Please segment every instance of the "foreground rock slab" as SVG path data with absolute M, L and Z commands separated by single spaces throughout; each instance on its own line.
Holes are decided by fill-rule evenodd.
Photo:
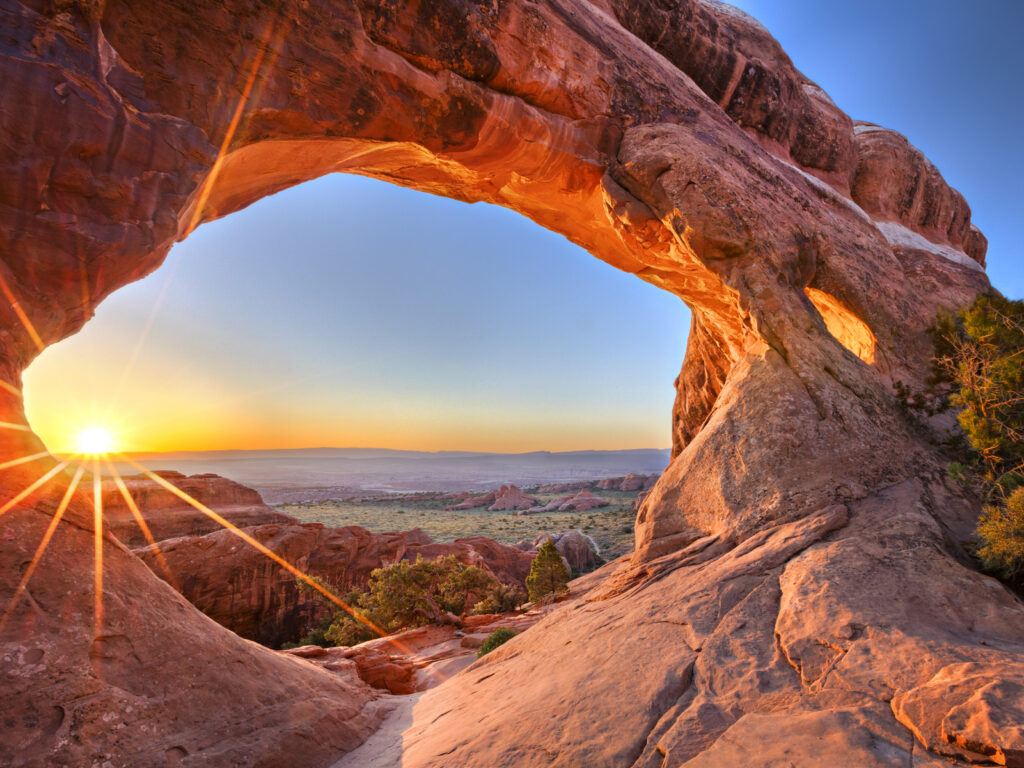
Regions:
M 0 712 L 0 764 L 7 766 L 92 766 L 241 765 L 274 768 L 291 764 L 298 754 L 306 765 L 322 765 L 357 746 L 374 731 L 389 707 L 356 675 L 333 675 L 243 640 L 202 615 L 108 534 L 103 540 L 103 618 L 94 627 L 94 560 L 78 556 L 81 549 L 92 549 L 91 511 L 84 502 L 69 511 L 70 521 L 57 529 L 43 561 L 44 577 L 31 583 L 18 609 L 0 632 L 0 687 L 4 691 Z M 0 596 L 8 599 L 50 520 L 57 499 L 38 501 L 38 508 L 13 510 L 2 520 L 6 530 L 15 525 L 24 535 L 0 548 Z
M 712 536 L 649 563 L 641 573 L 619 562 L 587 577 L 598 583 L 594 590 L 557 608 L 531 629 L 393 715 L 390 743 L 371 739 L 376 756 L 357 749 L 342 765 L 421 767 L 455 765 L 705 767 L 729 765 L 818 767 L 824 764 L 874 766 L 949 764 L 927 758 L 926 748 L 959 763 L 1018 765 L 1021 729 L 1020 656 L 1024 649 L 1024 604 L 943 552 L 945 531 L 956 526 L 956 509 L 933 506 L 943 491 L 909 481 L 851 504 L 829 507 L 798 522 L 780 524 L 737 545 Z M 915 632 L 906 632 L 908 617 L 917 617 Z M 967 604 L 950 598 L 966 594 Z M 600 717 L 601 729 L 587 724 Z

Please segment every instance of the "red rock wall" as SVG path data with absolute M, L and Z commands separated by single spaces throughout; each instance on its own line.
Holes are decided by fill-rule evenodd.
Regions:
M 241 543 L 232 533 L 222 530 L 204 535 L 184 536 L 159 543 L 161 554 L 186 599 L 215 621 L 241 636 L 271 647 L 298 640 L 320 617 L 339 610 L 311 591 L 300 589 L 296 577 L 255 550 Z M 295 521 L 247 528 L 247 533 L 307 574 L 320 579 L 343 599 L 354 588 L 365 588 L 374 569 L 422 556 L 429 561 L 453 554 L 468 565 L 476 565 L 503 582 L 524 586 L 533 555 L 480 536 L 447 544 L 437 543 L 419 529 L 404 532 L 372 533 L 358 526 L 331 528 L 318 523 L 302 524 Z M 154 548 L 148 547 L 135 552 L 159 577 L 167 579 Z

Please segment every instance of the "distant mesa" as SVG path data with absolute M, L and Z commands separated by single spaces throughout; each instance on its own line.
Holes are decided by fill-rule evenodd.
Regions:
M 156 473 L 199 502 L 205 505 L 238 527 L 244 527 L 274 523 L 296 523 L 295 519 L 266 505 L 257 491 L 215 474 L 198 474 L 187 476 L 177 471 L 163 470 Z M 122 477 L 125 487 L 157 541 L 185 535 L 201 535 L 222 529 L 218 523 L 154 481 L 143 475 Z M 117 484 L 112 478 L 102 482 L 102 502 L 106 528 L 128 547 L 144 546 L 148 543 L 136 522 L 134 515 Z

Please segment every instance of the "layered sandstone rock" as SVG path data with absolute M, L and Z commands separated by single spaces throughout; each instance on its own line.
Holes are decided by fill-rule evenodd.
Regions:
M 495 502 L 488 507 L 488 511 L 509 511 L 529 508 L 536 503 L 535 497 L 526 494 L 513 484 L 501 486 L 496 495 Z
M 200 474 L 189 476 L 173 471 L 156 471 L 176 487 L 238 527 L 243 527 L 274 523 L 298 523 L 295 519 L 271 508 L 264 503 L 258 492 L 240 484 L 214 474 Z M 136 508 L 156 541 L 188 535 L 201 535 L 221 529 L 221 525 L 147 476 L 125 476 L 122 481 Z M 108 530 L 129 547 L 143 546 L 148 543 L 129 504 L 115 480 L 103 480 L 102 493 L 104 516 Z
M 188 536 L 159 542 L 156 546 L 136 550 L 136 554 L 161 578 L 173 580 L 187 600 L 212 619 L 241 636 L 274 647 L 296 640 L 323 616 L 338 610 L 321 596 L 301 584 L 296 577 L 225 529 L 202 536 Z M 306 573 L 317 578 L 342 597 L 355 588 L 365 588 L 374 569 L 419 557 L 432 560 L 452 554 L 468 565 L 476 565 L 502 582 L 523 587 L 533 556 L 482 537 L 456 540 L 453 544 L 437 544 L 419 528 L 404 532 L 372 533 L 358 526 L 331 528 L 318 523 L 291 523 L 254 526 L 244 532 Z M 163 570 L 166 562 L 170 575 Z
M 989 286 L 982 267 L 985 245 L 960 198 L 910 144 L 891 133 L 854 123 L 799 71 L 762 26 L 715 0 L 552 0 L 496 3 L 286 2 L 269 6 L 238 0 L 207 6 L 113 0 L 101 3 L 6 0 L 0 7 L 4 99 L 0 107 L 0 288 L 0 421 L 24 424 L 19 376 L 42 348 L 80 329 L 104 295 L 158 267 L 174 240 L 265 195 L 331 171 L 357 172 L 438 194 L 505 205 L 566 236 L 597 257 L 677 295 L 694 310 L 687 354 L 677 382 L 672 462 L 640 507 L 634 559 L 618 565 L 600 593 L 561 608 L 462 674 L 424 694 L 355 765 L 665 766 L 822 764 L 824 745 L 856 766 L 928 765 L 955 743 L 955 760 L 1016 759 L 1014 679 L 1024 651 L 1024 608 L 998 584 L 966 567 L 958 543 L 974 524 L 978 504 L 943 482 L 941 450 L 900 410 L 891 385 L 922 386 L 931 365 L 927 330 L 938 311 L 962 306 Z M 83 764 L 99 755 L 112 763 L 291 764 L 326 765 L 358 742 L 375 721 L 367 690 L 247 644 L 203 618 L 108 538 L 108 628 L 93 634 L 91 521 L 86 511 L 57 530 L 61 558 L 45 558 L 3 632 L 5 760 L 16 765 Z M 3 517 L 1 596 L 12 593 L 57 502 L 27 498 Z M 0 432 L 0 460 L 12 460 L 42 448 L 29 429 Z M 8 499 L 40 473 L 38 464 L 0 478 Z M 971 699 L 968 679 L 990 693 Z

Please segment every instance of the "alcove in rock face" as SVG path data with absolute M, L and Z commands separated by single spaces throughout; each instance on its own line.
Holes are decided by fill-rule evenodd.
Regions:
M 5 152 L 0 183 L 2 421 L 23 425 L 19 374 L 42 348 L 78 330 L 104 295 L 158 267 L 172 243 L 199 225 L 291 185 L 331 172 L 356 172 L 441 195 L 504 205 L 688 302 L 694 317 L 673 415 L 674 459 L 639 512 L 635 557 L 610 569 L 603 584 L 416 702 L 392 765 L 769 765 L 777 752 L 796 765 L 820 765 L 822 739 L 855 765 L 926 764 L 925 749 L 972 759 L 1020 755 L 1021 690 L 1024 610 L 1003 588 L 965 566 L 958 543 L 972 527 L 976 507 L 944 479 L 942 458 L 926 433 L 908 423 L 893 394 L 892 384 L 921 385 L 931 359 L 927 331 L 938 310 L 960 307 L 986 288 L 983 236 L 971 225 L 968 205 L 905 138 L 876 126 L 855 124 L 793 66 L 762 26 L 719 2 L 688 0 L 669 8 L 645 0 L 387 4 L 355 2 L 259 4 L 237 0 L 198 9 L 183 3 L 37 1 L 2 5 Z M 92 509 L 73 500 L 20 606 L 3 629 L 4 761 L 15 764 L 272 765 L 328 765 L 372 734 L 391 705 L 359 682 L 253 646 L 212 625 L 109 536 L 103 542 L 105 616 L 95 631 Z M 4 513 L 3 593 L 11 594 L 60 501 L 62 473 L 46 489 Z M 0 437 L 0 460 L 12 461 L 41 449 L 29 429 L 6 429 Z M 47 470 L 42 460 L 4 471 L 8 498 Z

